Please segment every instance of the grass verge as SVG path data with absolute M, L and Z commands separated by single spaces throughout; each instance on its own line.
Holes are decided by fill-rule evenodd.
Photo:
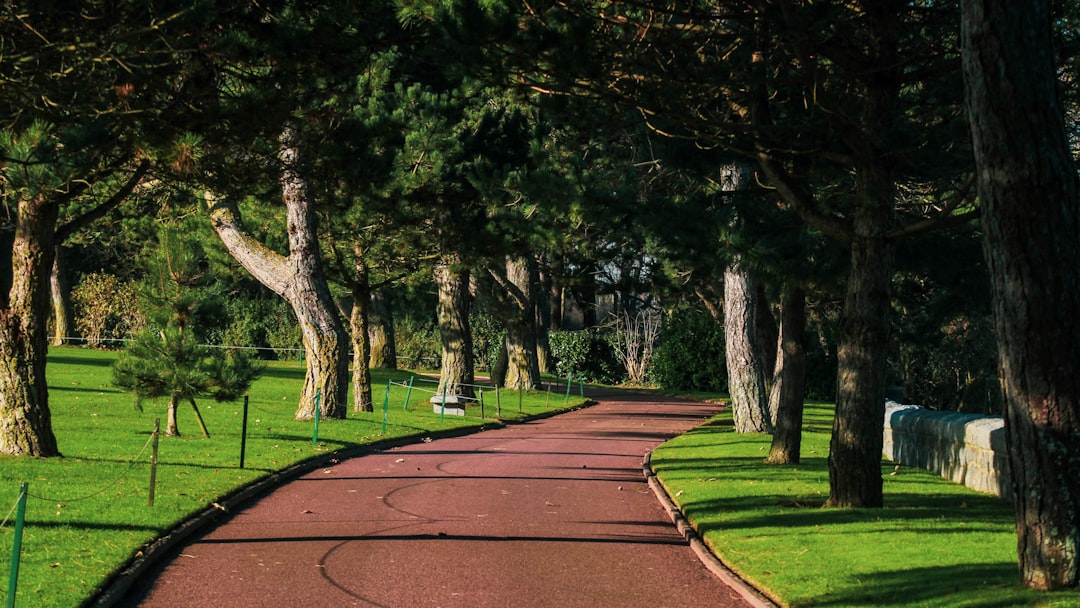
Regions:
M 520 419 L 582 404 L 578 385 L 573 387 L 566 401 L 566 384 L 554 392 L 526 391 L 519 402 L 517 391 L 502 391 L 497 404 L 494 391 L 485 391 L 484 419 L 478 405 L 469 404 L 466 417 L 439 414 L 428 401 L 436 385 L 416 378 L 406 409 L 407 381 L 416 374 L 406 371 L 373 370 L 375 413 L 349 412 L 346 420 L 320 420 L 317 442 L 313 444 L 314 422 L 293 420 L 305 371 L 296 361 L 272 363 L 250 390 L 245 468 L 239 468 L 243 403 L 198 403 L 212 437 L 203 439 L 189 406 L 179 408 L 180 437 L 160 438 L 155 504 L 149 507 L 150 443 L 155 418 L 165 419 L 165 404 L 146 404 L 142 412 L 134 410 L 131 396 L 111 386 L 111 364 L 117 353 L 71 348 L 52 348 L 49 357 L 48 375 L 53 426 L 63 458 L 43 459 L 0 456 L 0 509 L 5 513 L 14 508 L 22 481 L 30 484 L 15 605 L 30 607 L 78 607 L 116 570 L 145 545 L 225 495 L 291 465 L 338 450 L 384 440 L 490 425 L 498 413 L 502 420 Z M 14 533 L 13 517 L 0 526 L 0 572 L 9 573 Z M 7 602 L 7 585 L 0 585 L 0 596 Z
M 783 606 L 1003 608 L 1021 606 L 1053 607 L 1080 606 L 1080 591 L 1041 593 L 1023 589 L 1018 582 L 1014 515 L 1011 505 L 997 497 L 978 493 L 922 470 L 882 463 L 886 507 L 882 509 L 826 509 L 821 506 L 828 497 L 827 456 L 833 413 L 831 404 L 807 404 L 800 465 L 764 465 L 772 436 L 734 433 L 730 412 L 724 412 L 696 430 L 665 443 L 654 451 L 650 462 L 662 483 L 705 542 L 731 569 Z

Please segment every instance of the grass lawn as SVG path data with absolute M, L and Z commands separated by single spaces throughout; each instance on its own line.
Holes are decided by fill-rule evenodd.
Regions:
M 772 436 L 734 433 L 730 412 L 722 413 L 705 425 L 656 448 L 651 462 L 660 480 L 707 543 L 727 565 L 783 606 L 884 607 L 1080 607 L 1080 592 L 1040 593 L 1022 589 L 1018 583 L 1014 514 L 1011 505 L 997 497 L 981 494 L 922 470 L 882 463 L 886 508 L 853 510 L 827 509 L 821 506 L 828 496 L 827 454 L 833 412 L 830 404 L 807 404 L 800 465 L 764 465 Z
M 428 402 L 437 385 L 417 379 L 405 410 L 406 387 L 395 384 L 389 392 L 385 433 L 383 405 L 388 381 L 404 383 L 414 374 L 404 371 L 373 370 L 375 413 L 349 412 L 347 420 L 320 420 L 317 445 L 313 445 L 314 422 L 292 420 L 305 371 L 297 361 L 271 363 L 250 392 L 245 468 L 239 469 L 243 403 L 198 403 L 211 437 L 203 439 L 189 405 L 179 409 L 180 437 L 160 437 L 155 504 L 149 508 L 150 444 L 155 417 L 165 424 L 165 403 L 146 404 L 142 412 L 134 410 L 131 396 L 111 386 L 111 364 L 117 354 L 72 347 L 50 349 L 48 372 L 52 417 L 62 458 L 37 459 L 0 456 L 0 510 L 8 516 L 0 530 L 0 572 L 9 573 L 14 533 L 14 508 L 22 481 L 29 485 L 16 606 L 28 607 L 71 607 L 81 605 L 107 577 L 147 543 L 233 490 L 296 463 L 338 450 L 381 440 L 413 436 L 418 439 L 437 431 L 490 424 L 498 412 L 494 391 L 485 391 L 484 419 L 478 406 L 469 405 L 466 417 L 438 414 Z M 515 419 L 582 403 L 577 385 L 566 403 L 566 384 L 554 393 L 526 391 L 520 405 L 516 391 L 501 391 L 501 419 Z M 8 585 L 0 585 L 0 594 L 6 603 Z

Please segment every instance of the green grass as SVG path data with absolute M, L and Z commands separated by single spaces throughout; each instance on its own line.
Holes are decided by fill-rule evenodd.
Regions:
M 707 543 L 727 565 L 783 606 L 885 607 L 947 607 L 1080 606 L 1080 591 L 1044 594 L 1023 589 L 1018 582 L 1014 515 L 1011 505 L 997 497 L 977 493 L 925 471 L 882 463 L 886 508 L 846 510 L 821 507 L 828 495 L 827 453 L 833 410 L 829 404 L 807 404 L 800 465 L 764 465 L 772 437 L 734 433 L 730 412 L 722 413 L 705 425 L 656 448 L 651 462 L 662 483 Z
M 165 404 L 146 404 L 142 412 L 134 410 L 131 396 L 111 386 L 111 364 L 117 354 L 76 348 L 55 348 L 50 351 L 48 373 L 53 424 L 63 458 L 44 459 L 0 457 L 0 518 L 15 506 L 21 481 L 30 483 L 16 606 L 59 607 L 77 606 L 144 545 L 227 494 L 285 467 L 338 450 L 381 440 L 413 436 L 420 438 L 433 432 L 490 424 L 496 415 L 495 394 L 485 390 L 485 419 L 480 418 L 480 406 L 469 405 L 467 416 L 440 416 L 428 402 L 436 384 L 416 381 L 407 411 L 404 407 L 407 388 L 395 384 L 389 393 L 386 433 L 383 429 L 383 400 L 388 381 L 405 382 L 414 374 L 404 371 L 373 370 L 375 413 L 349 412 L 347 420 L 320 420 L 318 445 L 312 445 L 314 423 L 293 421 L 304 372 L 297 362 L 272 363 L 250 391 L 248 429 L 244 469 L 239 469 L 242 403 L 199 402 L 211 437 L 203 439 L 189 405 L 179 410 L 180 437 L 161 437 L 155 503 L 149 508 L 150 442 L 155 418 L 165 419 Z M 501 418 L 508 421 L 582 403 L 577 386 L 564 405 L 565 387 L 557 393 L 525 392 L 519 412 L 516 391 L 501 391 Z M 9 572 L 14 533 L 13 514 L 0 531 L 0 572 Z M 7 600 L 7 584 L 0 586 L 0 596 Z

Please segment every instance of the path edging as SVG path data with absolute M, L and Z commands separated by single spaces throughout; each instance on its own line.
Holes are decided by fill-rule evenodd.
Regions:
M 679 507 L 672 499 L 652 468 L 651 467 L 651 450 L 645 454 L 643 462 L 643 472 L 648 485 L 694 553 L 709 571 L 735 591 L 742 598 L 756 608 L 777 608 L 778 604 L 772 601 L 759 590 L 732 571 L 709 548 L 701 538 L 697 531 L 686 518 Z

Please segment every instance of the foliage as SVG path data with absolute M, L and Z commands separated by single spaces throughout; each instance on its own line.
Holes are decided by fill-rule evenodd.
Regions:
M 142 409 L 143 400 L 176 396 L 181 402 L 200 397 L 210 397 L 219 401 L 231 401 L 240 397 L 248 387 L 262 373 L 262 368 L 254 363 L 248 354 L 241 350 L 216 348 L 197 343 L 193 333 L 181 327 L 172 326 L 158 329 L 148 329 L 135 336 L 128 344 L 125 351 L 113 367 L 114 385 L 134 394 L 137 408 Z
M 997 365 L 997 344 L 989 302 L 986 296 L 990 291 L 986 267 L 983 261 L 980 234 L 973 230 L 931 235 L 898 244 L 898 270 L 893 281 L 893 342 L 890 355 L 890 381 L 903 387 L 902 401 L 939 409 L 985 413 L 1000 413 L 1002 404 Z
M 684 306 L 675 310 L 665 319 L 650 369 L 651 377 L 661 388 L 700 391 L 727 392 L 727 377 L 723 326 L 705 311 L 694 307 Z
M 492 370 L 504 345 L 505 329 L 496 318 L 489 314 L 481 312 L 474 311 L 470 316 L 470 328 L 472 332 L 473 351 L 475 364 L 478 370 Z
M 262 372 L 262 367 L 254 363 L 245 351 L 209 347 L 202 343 L 203 333 L 199 331 L 200 321 L 221 308 L 219 302 L 203 284 L 205 279 L 202 250 L 196 241 L 187 241 L 175 227 L 164 227 L 161 232 L 159 253 L 156 257 L 157 272 L 151 276 L 145 295 L 151 306 L 150 316 L 152 323 L 129 342 L 125 351 L 113 367 L 114 384 L 134 394 L 136 406 L 140 408 L 144 399 L 168 398 L 170 407 L 169 434 L 176 434 L 175 409 L 179 401 L 191 402 L 202 427 L 202 420 L 195 403 L 195 398 L 210 397 L 218 401 L 236 400 Z
M 76 314 L 76 329 L 87 342 L 96 347 L 119 347 L 119 342 L 145 326 L 146 319 L 139 306 L 140 300 L 135 282 L 123 282 L 113 275 L 105 273 L 93 273 L 86 276 L 72 292 L 72 299 Z
M 650 461 L 662 484 L 702 536 L 731 569 L 785 606 L 892 607 L 1038 606 L 1042 608 L 1076 606 L 1080 600 L 1077 590 L 1052 596 L 1022 589 L 1017 580 L 1015 523 L 1012 507 L 1000 498 L 979 493 L 922 470 L 881 463 L 887 509 L 821 509 L 829 491 L 827 462 L 833 405 L 820 403 L 807 403 L 800 465 L 765 465 L 761 456 L 769 450 L 771 437 L 734 433 L 730 412 L 723 412 L 705 425 L 656 448 Z
M 262 358 L 285 360 L 297 358 L 297 351 L 302 349 L 302 335 L 294 314 L 286 301 L 276 298 L 230 298 L 226 300 L 226 309 L 229 321 L 223 332 L 222 344 L 265 349 L 260 351 Z
M 562 379 L 572 374 L 575 378 L 583 376 L 586 381 L 595 383 L 614 384 L 624 380 L 624 372 L 613 347 L 610 335 L 600 330 L 591 328 L 586 330 L 576 331 L 559 331 L 550 333 L 551 354 L 555 361 L 555 374 Z
M 405 317 L 395 320 L 395 336 L 399 366 L 410 369 L 438 369 L 441 361 L 441 343 L 438 331 L 433 322 L 423 322 L 411 317 Z

